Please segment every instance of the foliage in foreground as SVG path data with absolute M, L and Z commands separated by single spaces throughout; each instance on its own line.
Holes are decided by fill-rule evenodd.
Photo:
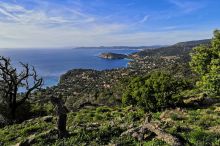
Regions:
M 194 51 L 191 55 L 191 56 L 192 59 L 190 63 L 191 67 L 196 73 L 200 75 L 200 79 L 201 78 L 199 82 L 197 82 L 198 87 L 208 94 L 220 95 L 220 32 L 219 30 L 215 30 L 217 31 L 214 31 L 214 38 L 212 39 L 212 43 L 211 47 L 203 45 L 196 47 L 193 49 Z
M 38 118 L 18 124 L 5 127 L 0 130 L 0 145 L 11 145 L 22 141 L 29 137 L 34 137 L 33 144 L 34 146 L 49 145 L 59 146 L 66 145 L 99 145 L 118 144 L 122 146 L 133 146 L 137 145 L 152 146 L 164 146 L 168 145 L 159 140 L 149 138 L 148 140 L 140 142 L 131 136 L 126 136 L 120 137 L 121 133 L 131 128 L 138 126 L 142 123 L 145 112 L 139 108 L 130 107 L 120 108 L 99 107 L 95 109 L 85 109 L 78 112 L 69 113 L 67 123 L 70 136 L 67 138 L 59 140 L 53 132 L 56 121 L 55 116 L 51 122 L 44 121 L 43 118 Z M 169 133 L 181 137 L 193 146 L 199 145 L 203 146 L 208 145 L 220 145 L 220 117 L 219 112 L 220 106 L 216 105 L 206 109 L 197 109 L 193 110 L 179 109 L 168 110 L 161 112 L 153 113 L 153 119 L 161 121 L 161 126 Z

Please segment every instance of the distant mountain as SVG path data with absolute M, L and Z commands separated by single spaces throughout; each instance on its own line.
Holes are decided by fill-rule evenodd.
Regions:
M 192 47 L 202 44 L 209 44 L 211 41 L 211 39 L 207 39 L 203 40 L 199 40 L 191 41 L 184 42 L 180 42 L 174 45 L 175 46 L 189 47 L 192 46 Z
M 199 45 L 210 45 L 211 41 L 211 39 L 204 39 L 206 40 L 189 41 L 185 42 L 181 42 L 170 46 L 157 48 L 155 49 L 147 49 L 133 54 L 133 56 L 139 57 L 152 56 L 184 56 L 189 56 L 189 54 L 192 49 L 193 48 Z
M 73 49 L 153 49 L 163 47 L 163 45 L 154 45 L 152 46 L 139 46 L 135 47 L 131 46 L 133 47 L 129 46 L 106 46 L 92 47 L 77 47 Z

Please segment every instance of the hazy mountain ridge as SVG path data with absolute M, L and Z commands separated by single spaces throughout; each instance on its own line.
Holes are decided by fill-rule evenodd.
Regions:
M 95 46 L 87 47 L 76 47 L 72 49 L 106 49 L 104 48 L 109 49 L 146 49 L 159 48 L 165 45 L 154 45 L 152 46 L 139 46 L 135 47 L 131 46 L 105 46 L 93 47 Z
M 157 48 L 155 49 L 146 49 L 142 51 L 133 54 L 133 55 L 138 57 L 153 56 L 157 55 L 158 56 L 162 55 L 163 56 L 185 56 L 187 57 L 192 49 L 193 48 L 199 45 L 210 45 L 211 40 L 210 39 L 206 39 L 204 40 L 198 40 L 194 41 L 180 42 L 170 46 Z
M 186 46 L 187 47 L 192 46 L 193 47 L 197 45 L 206 44 L 210 44 L 211 43 L 211 39 L 205 39 L 203 40 L 196 40 L 192 41 L 180 42 L 173 45 L 174 46 Z

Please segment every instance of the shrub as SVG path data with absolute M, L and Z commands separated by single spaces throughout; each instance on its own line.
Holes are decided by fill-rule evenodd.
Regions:
M 176 113 L 171 113 L 170 118 L 175 121 L 180 120 L 184 119 L 181 117 L 182 116 Z
M 122 103 L 125 105 L 131 105 L 140 107 L 148 111 L 157 111 L 175 105 L 181 101 L 181 98 L 177 96 L 173 96 L 186 89 L 190 86 L 189 85 L 186 80 L 179 78 L 172 77 L 171 75 L 163 72 L 154 72 L 144 77 L 137 77 L 132 80 L 131 81 L 123 95 L 122 99 Z
M 111 110 L 111 109 L 105 106 L 101 107 L 98 107 L 96 110 L 97 113 L 101 113 L 110 112 Z
M 143 117 L 145 113 L 143 110 L 139 109 L 136 111 L 130 112 L 127 114 L 128 116 L 129 121 L 133 122 L 136 121 L 140 120 L 142 117 L 143 119 Z
M 218 145 L 220 141 L 219 140 L 220 136 L 219 134 L 211 133 L 207 133 L 203 130 L 199 129 L 195 129 L 194 131 L 190 132 L 190 140 L 193 144 L 198 145 L 214 145 L 214 143 L 218 143 Z
M 212 42 L 211 47 L 202 45 L 194 48 L 192 53 L 191 54 L 191 60 L 190 65 L 193 71 L 195 71 L 200 77 L 200 81 L 197 82 L 197 86 L 207 93 L 207 94 L 220 95 L 220 32 L 219 30 L 215 30 L 217 31 L 214 31 L 214 37 L 212 40 Z
M 30 103 L 28 102 L 24 102 L 23 104 L 18 107 L 15 113 L 16 113 L 16 122 L 22 122 L 29 119 L 33 118 L 34 114 L 35 113 L 33 113 L 31 108 L 32 108 Z M 11 116 L 9 112 L 10 111 L 7 105 L 4 104 L 0 104 L 0 117 L 4 118 L 2 119 L 7 123 L 3 123 L 1 122 L 2 120 L 0 119 L 0 126 L 4 126 L 12 122 Z
M 104 119 L 104 115 L 98 114 L 99 113 L 95 114 L 94 119 L 95 120 L 97 121 L 102 120 Z

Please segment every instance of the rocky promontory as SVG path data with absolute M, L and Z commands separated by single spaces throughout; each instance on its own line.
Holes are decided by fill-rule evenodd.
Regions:
M 124 59 L 128 57 L 128 56 L 124 54 L 110 53 L 103 53 L 99 55 L 100 58 L 107 59 Z

